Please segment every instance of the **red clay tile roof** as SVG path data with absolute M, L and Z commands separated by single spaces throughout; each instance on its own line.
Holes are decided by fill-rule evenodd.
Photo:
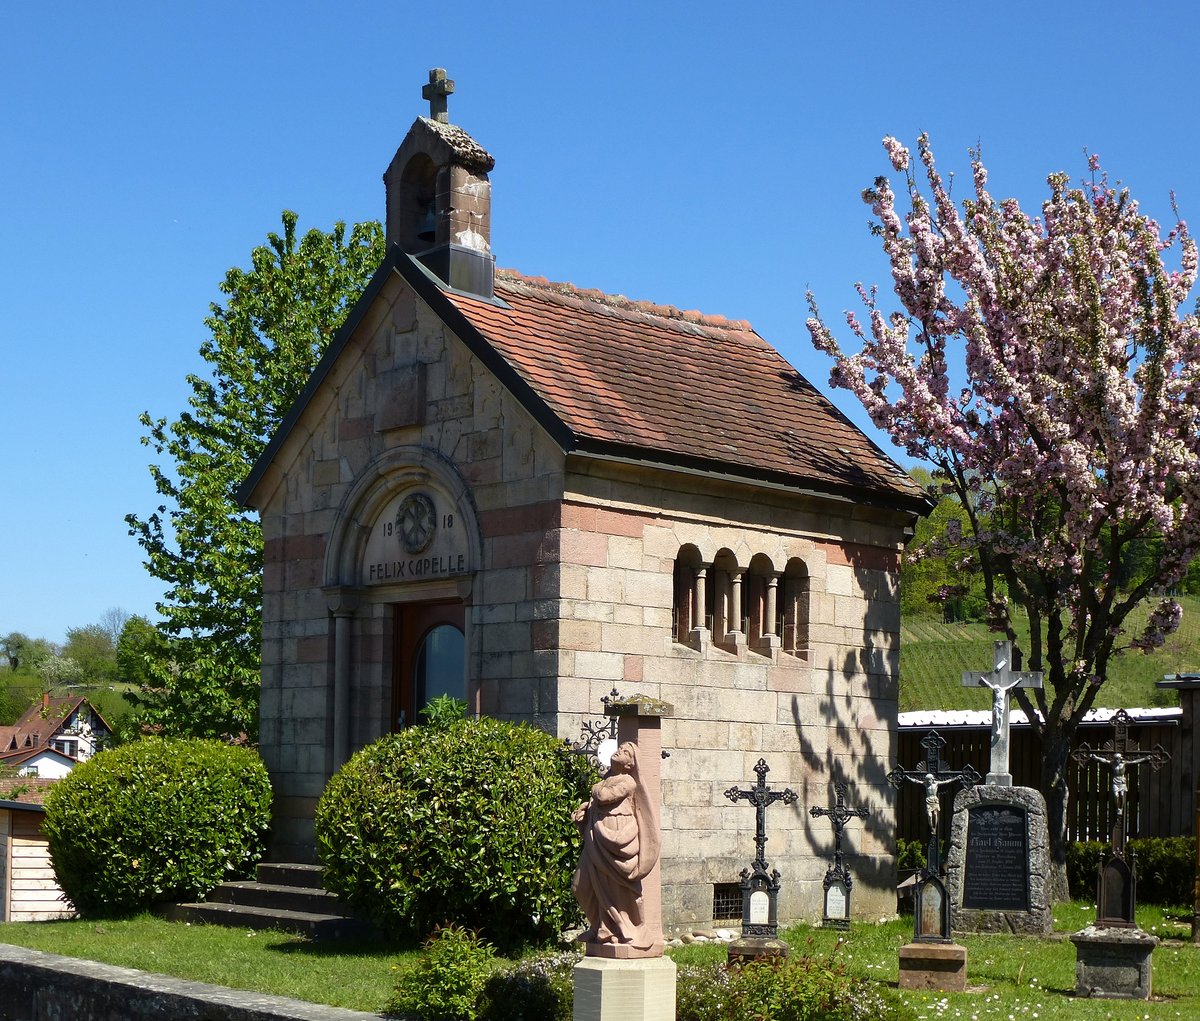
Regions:
M 918 485 L 744 322 L 625 299 L 500 270 L 495 291 L 507 307 L 446 289 L 413 258 L 394 245 L 239 490 L 236 499 L 250 507 L 260 480 L 393 272 L 399 273 L 567 451 L 611 455 L 758 480 L 927 514 L 930 504 Z
M 32 777 L 2 777 L 0 781 L 0 801 L 14 801 L 26 804 L 37 805 L 43 804 L 50 789 L 57 781 L 56 779 Z
M 499 270 L 495 290 L 508 308 L 447 291 L 447 297 L 576 437 L 665 454 L 667 460 L 678 458 L 791 477 L 820 487 L 883 490 L 907 503 L 922 498 L 919 487 L 745 322 L 643 303 Z
M 15 768 L 40 755 L 53 755 L 72 763 L 77 764 L 80 760 L 46 744 L 43 743 L 33 747 L 28 747 L 17 750 L 0 753 L 0 765 Z
M 43 696 L 22 715 L 13 727 L 0 728 L 0 754 L 7 752 L 46 745 L 76 710 L 87 701 L 86 696 L 69 696 L 62 698 Z M 111 734 L 111 729 L 95 709 L 91 707 L 96 717 Z

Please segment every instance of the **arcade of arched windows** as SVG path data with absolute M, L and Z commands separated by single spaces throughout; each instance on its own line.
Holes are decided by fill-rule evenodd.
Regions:
M 680 549 L 674 564 L 673 622 L 675 642 L 699 649 L 708 641 L 732 653 L 742 648 L 768 656 L 776 650 L 805 661 L 809 658 L 810 578 L 806 564 L 799 558 L 790 558 L 780 571 L 768 556 L 759 553 L 742 565 L 728 548 L 721 550 L 706 563 L 697 547 L 688 544 Z

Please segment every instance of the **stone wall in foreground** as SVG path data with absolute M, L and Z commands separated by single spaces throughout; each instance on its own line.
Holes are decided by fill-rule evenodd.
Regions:
M 200 983 L 0 944 L 0 1021 L 152 1021 L 170 1018 L 174 1021 L 378 1021 L 378 1015 Z

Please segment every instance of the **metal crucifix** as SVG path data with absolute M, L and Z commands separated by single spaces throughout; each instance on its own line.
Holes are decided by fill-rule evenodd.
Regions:
M 767 839 L 765 828 L 765 809 L 778 800 L 790 806 L 799 798 L 793 789 L 773 790 L 767 787 L 765 780 L 769 767 L 761 757 L 754 769 L 759 781 L 753 788 L 743 790 L 733 787 L 725 791 L 724 795 L 734 803 L 744 799 L 756 807 L 756 857 L 753 863 L 754 870 L 766 873 L 765 846 Z
M 770 769 L 763 758 L 753 767 L 759 782 L 747 791 L 732 787 L 723 793 L 735 804 L 743 799 L 756 807 L 756 855 L 751 868 L 741 870 L 743 906 L 742 938 L 730 947 L 730 958 L 767 954 L 778 955 L 787 953 L 787 945 L 777 939 L 777 903 L 781 876 L 777 869 L 768 873 L 765 855 L 765 812 L 767 807 L 777 801 L 790 805 L 799 798 L 793 789 L 772 790 L 767 787 L 765 778 Z
M 1125 810 L 1128 792 L 1127 767 L 1148 764 L 1156 771 L 1171 760 L 1169 754 L 1159 744 L 1147 751 L 1141 751 L 1136 743 L 1129 740 L 1129 729 L 1132 719 L 1124 709 L 1118 709 L 1112 720 L 1115 731 L 1114 738 L 1095 751 L 1086 743 L 1082 743 L 1072 754 L 1073 760 L 1081 766 L 1093 761 L 1109 767 L 1112 771 L 1112 793 L 1116 811 L 1111 835 L 1113 853 L 1124 858 L 1127 832 L 1127 823 Z
M 976 769 L 969 764 L 957 771 L 951 770 L 941 760 L 941 751 L 947 742 L 934 730 L 930 730 L 921 743 L 928 755 L 911 770 L 898 766 L 886 775 L 888 780 L 897 790 L 906 782 L 920 783 L 924 788 L 926 811 L 930 825 L 930 833 L 927 855 L 926 873 L 936 875 L 940 873 L 940 787 L 959 781 L 965 789 L 979 784 L 982 777 Z
M 842 837 L 845 825 L 852 818 L 868 819 L 870 812 L 867 808 L 850 809 L 846 807 L 844 799 L 848 788 L 845 782 L 835 782 L 833 786 L 835 791 L 835 804 L 832 809 L 816 806 L 809 808 L 810 815 L 815 818 L 828 816 L 833 824 L 835 833 L 835 869 L 843 872 Z
M 997 640 L 994 645 L 994 666 L 990 675 L 967 670 L 962 673 L 962 685 L 966 687 L 984 686 L 992 691 L 992 717 L 990 769 L 986 779 L 988 785 L 1012 787 L 1012 777 L 1009 770 L 1010 726 L 1010 700 L 1013 690 L 1018 687 L 1042 688 L 1042 672 L 1016 672 L 1011 669 L 1012 655 L 1011 642 Z
M 850 914 L 849 901 L 853 881 L 848 869 L 844 868 L 842 852 L 842 836 L 845 825 L 852 818 L 868 818 L 871 812 L 865 808 L 849 809 L 845 804 L 847 783 L 834 781 L 835 805 L 831 810 L 817 805 L 810 808 L 809 813 L 814 818 L 828 816 L 833 824 L 835 833 L 834 863 L 826 872 L 823 884 L 825 892 L 825 907 L 823 923 L 826 927 L 848 928 Z

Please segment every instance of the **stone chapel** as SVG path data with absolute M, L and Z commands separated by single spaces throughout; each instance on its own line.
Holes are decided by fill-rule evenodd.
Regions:
M 751 782 L 760 757 L 770 765 L 769 784 L 796 789 L 798 803 L 769 810 L 767 858 L 783 874 L 779 920 L 821 918 L 823 876 L 832 856 L 833 828 L 808 809 L 831 804 L 833 781 L 849 783 L 849 798 L 873 813 L 845 830 L 856 916 L 895 911 L 893 791 L 884 778 L 896 748 L 899 554 L 927 500 L 915 483 L 745 322 L 642 302 L 495 268 L 490 227 L 492 156 L 447 117 L 445 97 L 454 85 L 437 72 L 426 89 L 431 116 L 416 119 L 385 173 L 387 256 L 238 494 L 261 513 L 265 543 L 261 749 L 276 790 L 272 856 L 277 860 L 314 861 L 312 815 L 327 779 L 351 753 L 385 733 L 411 724 L 428 700 L 443 692 L 465 699 L 473 712 L 532 723 L 564 738 L 578 739 L 583 721 L 602 717 L 601 696 L 645 694 L 675 706 L 662 731 L 663 912 L 668 927 L 740 916 L 739 872 L 754 859 L 755 812 L 722 792 Z

